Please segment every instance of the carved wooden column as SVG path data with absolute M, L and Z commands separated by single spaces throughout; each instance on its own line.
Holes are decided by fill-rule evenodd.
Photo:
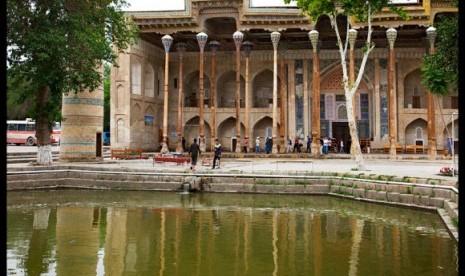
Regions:
M 212 55 L 211 62 L 211 75 L 210 82 L 211 98 L 210 102 L 211 116 L 211 148 L 212 152 L 214 150 L 216 135 L 216 85 L 215 87 L 216 79 L 216 54 L 218 47 L 219 49 L 220 43 L 217 41 L 211 41 L 209 44 Z
M 181 153 L 183 152 L 182 141 L 183 134 L 182 129 L 182 124 L 183 104 L 182 106 L 183 98 L 183 56 L 186 49 L 186 44 L 182 42 L 176 44 L 176 48 L 178 53 L 179 61 L 178 84 L 178 107 L 177 130 L 177 138 L 178 138 L 177 142 L 176 151 Z
M 199 145 L 201 153 L 206 151 L 204 129 L 204 100 L 203 93 L 204 95 L 203 74 L 204 76 L 203 69 L 203 59 L 204 49 L 208 38 L 207 34 L 201 32 L 196 35 L 198 43 L 200 50 L 199 73 L 199 134 L 200 138 Z
M 428 155 L 437 156 L 436 137 L 436 124 L 434 100 L 434 95 L 429 91 L 427 94 L 427 115 L 428 121 L 427 125 L 428 137 Z M 431 26 L 426 31 L 427 35 L 430 45 L 430 54 L 435 54 L 435 49 L 434 45 L 436 36 L 436 29 Z
M 320 154 L 320 96 L 319 61 L 317 47 L 318 49 L 318 38 L 319 34 L 317 30 L 313 30 L 309 32 L 309 38 L 311 42 L 313 49 L 313 69 L 312 98 L 312 143 L 311 150 L 312 154 Z
M 395 67 L 394 58 L 394 43 L 397 36 L 397 31 L 391 27 L 386 31 L 389 44 L 389 67 L 388 80 L 389 102 L 389 129 L 390 149 L 390 153 L 391 157 L 396 156 L 397 132 L 395 126 L 396 126 L 395 107 L 395 101 L 396 93 L 394 79 L 394 65 Z
M 161 153 L 165 153 L 169 152 L 168 145 L 167 146 L 168 132 L 168 91 L 169 57 L 169 51 L 173 41 L 172 37 L 168 35 L 166 35 L 162 37 L 162 42 L 164 46 L 165 52 L 165 62 L 164 85 L 164 98 L 163 121 L 163 139 Z
M 243 44 L 244 49 L 246 54 L 246 59 L 245 80 L 245 132 L 245 140 L 249 140 L 250 122 L 250 105 L 249 84 L 249 61 L 250 53 L 253 47 L 253 43 L 249 41 L 245 41 Z M 252 152 L 251 150 L 251 146 L 253 143 L 253 141 L 249 141 L 249 148 L 247 150 L 248 152 Z
M 240 112 L 240 91 L 241 89 L 240 84 L 240 50 L 242 42 L 243 36 L 243 35 L 240 31 L 236 31 L 233 35 L 234 43 L 235 41 L 236 51 L 236 152 L 238 153 L 242 152 L 241 141 L 241 133 Z
M 280 126 L 279 130 L 280 136 L 280 149 L 281 153 L 286 153 L 285 125 L 286 127 L 285 118 L 285 73 L 284 58 L 286 50 L 286 43 L 282 40 L 279 47 L 280 61 L 280 82 L 281 80 L 280 87 Z
M 273 66 L 273 128 L 272 139 L 273 143 L 272 148 L 272 153 L 274 154 L 278 153 L 277 142 L 277 135 L 278 131 L 277 122 L 277 71 L 277 60 L 278 46 L 281 34 L 278 32 L 272 32 L 271 34 L 271 38 L 273 46 L 274 51 Z

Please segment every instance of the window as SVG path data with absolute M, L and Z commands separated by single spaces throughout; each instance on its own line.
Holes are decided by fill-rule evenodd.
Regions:
M 17 131 L 18 129 L 18 125 L 16 124 L 9 124 L 8 130 L 13 131 Z
M 422 140 L 423 138 L 423 129 L 421 127 L 417 127 L 416 130 L 416 139 L 418 140 Z
M 154 72 L 150 64 L 148 64 L 146 68 L 145 75 L 145 96 L 148 97 L 154 97 Z
M 368 120 L 369 118 L 369 98 L 367 93 L 362 93 L 364 94 L 360 94 L 360 107 L 361 119 L 364 120 Z
M 456 96 L 452 96 L 450 97 L 451 99 L 451 109 L 458 109 L 458 97 Z
M 320 119 L 325 119 L 325 96 L 324 94 L 320 94 Z
M 345 95 L 341 94 L 342 95 L 336 95 L 336 102 L 345 102 Z
M 26 131 L 35 131 L 35 124 L 27 124 L 26 127 Z
M 420 108 L 420 97 L 418 96 L 413 96 L 412 99 L 412 108 Z
M 341 104 L 341 105 L 338 106 L 337 111 L 337 119 L 340 120 L 347 120 L 347 112 L 346 105 Z
M 141 67 L 140 63 L 136 60 L 131 64 L 131 74 L 132 92 L 133 94 L 137 94 L 140 95 L 141 93 Z

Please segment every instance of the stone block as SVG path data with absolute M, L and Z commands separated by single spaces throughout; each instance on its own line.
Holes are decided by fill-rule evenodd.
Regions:
M 387 196 L 387 200 L 391 202 L 399 202 L 400 194 L 396 192 L 389 192 L 385 195 Z
M 325 194 L 329 192 L 330 190 L 329 185 L 308 185 L 305 189 L 305 193 L 312 193 Z
M 376 194 L 376 199 L 379 200 L 386 201 L 387 199 L 387 192 L 385 191 L 378 191 Z
M 411 192 L 412 187 L 407 185 L 398 185 L 398 192 L 401 194 L 408 194 L 410 189 Z
M 355 188 L 357 189 L 353 189 L 353 196 L 357 197 L 364 198 L 366 197 L 365 193 L 365 189 L 359 188 Z
M 377 196 L 377 191 L 373 190 L 367 190 L 366 194 L 366 198 L 376 200 L 378 195 Z
M 399 201 L 400 203 L 409 204 L 413 204 L 413 197 L 415 197 L 411 194 L 400 194 L 399 197 Z
M 428 196 L 432 195 L 432 188 L 422 187 L 413 187 L 412 192 L 415 195 Z
M 430 197 L 428 196 L 420 196 L 419 199 L 419 204 L 423 206 L 430 206 Z
M 422 196 L 417 195 L 413 195 L 413 204 L 416 205 L 420 205 L 420 197 Z
M 435 188 L 433 189 L 434 193 L 434 196 L 439 198 L 450 199 L 451 199 L 451 197 L 452 191 L 444 189 Z
M 375 190 L 380 191 L 385 191 L 386 187 L 385 188 L 386 184 L 380 184 L 376 183 L 375 186 Z
M 330 189 L 330 192 L 333 193 L 338 193 L 340 189 L 340 186 L 336 185 L 332 185 Z
M 437 207 L 439 208 L 443 208 L 444 206 L 444 199 L 442 198 L 437 198 L 431 197 L 433 198 L 429 198 L 429 206 Z
M 399 185 L 391 185 L 387 184 L 386 186 L 385 184 L 385 188 L 384 190 L 390 193 L 399 193 Z

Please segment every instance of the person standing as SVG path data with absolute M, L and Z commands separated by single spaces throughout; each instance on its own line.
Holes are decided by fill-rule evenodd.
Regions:
M 217 168 L 219 169 L 220 167 L 221 149 L 221 145 L 218 140 L 219 139 L 215 139 L 214 154 L 213 164 L 212 169 L 215 169 L 216 162 L 218 159 L 218 164 Z
M 249 143 L 248 138 L 245 138 L 244 143 L 244 153 L 247 153 L 248 151 Z
M 271 142 L 269 137 L 266 137 L 265 148 L 267 154 L 269 154 L 271 151 Z
M 341 138 L 340 145 L 339 153 L 344 153 L 344 149 L 342 148 L 344 148 L 344 144 L 342 139 Z
M 255 143 L 255 151 L 256 153 L 260 153 L 260 142 L 259 137 L 257 137 Z
M 446 156 L 450 154 L 451 157 L 452 155 L 452 145 L 451 138 L 447 138 L 446 143 L 446 147 L 447 151 L 445 155 Z
M 308 134 L 307 137 L 306 145 L 307 145 L 306 153 L 311 153 L 311 146 L 312 140 L 310 136 Z
M 189 152 L 191 159 L 191 168 L 190 166 L 191 171 L 195 171 L 195 168 L 197 161 L 198 156 L 201 154 L 199 146 L 197 143 L 197 139 L 195 138 L 194 137 L 194 142 L 190 147 Z
M 182 147 L 183 151 L 186 151 L 186 141 L 184 137 L 182 137 L 181 144 L 182 142 Z

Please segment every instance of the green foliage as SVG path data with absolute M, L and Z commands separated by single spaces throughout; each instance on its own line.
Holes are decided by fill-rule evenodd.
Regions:
M 38 125 L 50 123 L 61 119 L 61 105 L 63 93 L 73 92 L 77 93 L 86 90 L 93 91 L 102 84 L 103 77 L 97 68 L 102 68 L 104 61 L 114 63 L 117 57 L 116 48 L 118 52 L 124 51 L 130 43 L 134 43 L 138 33 L 138 29 L 130 19 L 125 17 L 121 8 L 127 5 L 124 0 L 91 0 L 85 1 L 63 0 L 7 0 L 7 45 L 10 51 L 7 58 L 9 65 L 9 87 L 22 87 L 15 90 L 15 97 L 18 102 L 23 102 L 27 99 L 31 101 L 31 112 Z
M 438 16 L 436 27 L 437 35 L 435 44 L 436 52 L 432 54 L 425 55 L 423 59 L 422 73 L 422 83 L 428 90 L 437 95 L 447 95 L 452 91 L 456 91 L 458 86 L 458 14 L 442 14 Z
M 342 14 L 346 16 L 354 16 L 359 21 L 366 21 L 368 17 L 368 5 L 366 0 L 284 0 L 285 3 L 296 2 L 298 7 L 300 8 L 305 15 L 316 21 L 322 15 L 327 15 Z M 389 3 L 389 0 L 370 0 L 371 13 L 373 14 L 381 11 L 384 7 L 388 7 L 391 11 L 396 13 L 406 20 L 407 16 L 406 13 L 400 8 Z

